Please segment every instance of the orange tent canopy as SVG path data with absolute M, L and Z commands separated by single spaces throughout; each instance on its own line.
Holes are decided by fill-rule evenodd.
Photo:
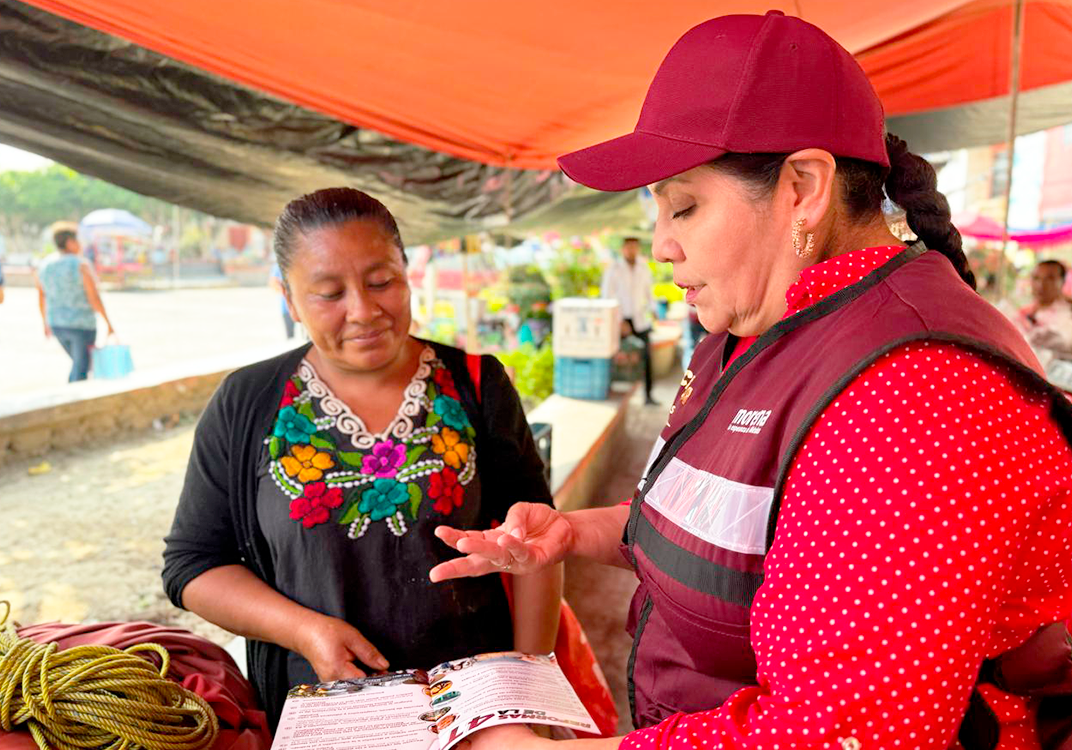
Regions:
M 35 6 L 246 85 L 395 138 L 463 158 L 521 168 L 553 168 L 556 155 L 632 130 L 650 78 L 669 46 L 687 28 L 713 15 L 742 12 L 761 13 L 774 6 L 818 24 L 859 57 L 893 116 L 1003 95 L 1008 90 L 1012 3 L 989 0 L 906 0 L 862 6 L 858 0 L 797 0 L 793 3 L 691 0 L 659 5 L 635 0 L 545 0 L 538 2 L 399 0 L 141 0 L 29 0 Z M 1025 90 L 1072 79 L 1072 0 L 1027 3 L 1023 73 Z
M 1011 73 L 1014 3 L 995 0 L 975 0 L 920 26 L 855 54 L 879 92 L 889 116 L 901 115 L 988 99 L 1008 94 Z M 1025 92 L 1072 79 L 1072 0 L 1054 2 L 1025 2 L 1020 87 Z

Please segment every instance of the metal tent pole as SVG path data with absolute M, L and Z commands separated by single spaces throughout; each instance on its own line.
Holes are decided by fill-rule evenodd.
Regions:
M 181 262 L 180 253 L 181 225 L 180 212 L 180 207 L 175 203 L 172 208 L 172 223 L 170 235 L 172 255 L 172 287 L 177 289 L 179 285 L 180 267 Z
M 474 235 L 465 235 L 462 239 L 462 293 L 464 338 L 465 344 L 464 348 L 467 353 L 476 353 L 478 348 L 476 344 L 475 325 L 471 311 L 471 303 L 469 257 L 472 245 L 476 243 Z
M 1009 241 L 1009 223 L 1015 152 L 1015 144 L 1018 119 L 1018 103 L 1020 91 L 1020 78 L 1025 10 L 1025 0 L 1015 0 L 1013 8 L 1014 18 L 1012 33 L 1009 122 L 1007 143 L 1008 157 L 1006 168 L 1006 180 L 1004 200 L 1004 215 L 1002 243 L 998 274 L 998 290 L 1000 299 L 1004 299 L 1007 293 L 1006 276 L 1007 252 Z

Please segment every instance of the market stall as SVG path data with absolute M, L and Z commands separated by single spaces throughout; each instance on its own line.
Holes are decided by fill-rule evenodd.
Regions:
M 384 198 L 400 219 L 407 243 L 428 243 L 485 232 L 532 231 L 553 226 L 583 234 L 639 213 L 637 195 L 599 195 L 577 188 L 554 168 L 556 155 L 630 129 L 652 72 L 670 42 L 685 28 L 721 11 L 765 12 L 770 3 L 682 0 L 669 12 L 652 13 L 647 4 L 623 4 L 611 24 L 603 0 L 532 4 L 477 0 L 460 4 L 309 0 L 297 14 L 289 1 L 38 0 L 0 0 L 0 141 L 36 152 L 131 189 L 222 216 L 267 226 L 294 194 L 329 184 L 352 184 Z M 923 149 L 1005 141 L 1025 129 L 1072 121 L 1072 7 L 1066 2 L 915 0 L 869 7 L 866 16 L 849 0 L 827 0 L 786 6 L 828 30 L 858 56 L 885 102 L 890 127 Z M 429 326 L 449 316 L 471 345 L 482 277 L 464 245 L 456 285 L 447 266 L 431 284 L 457 293 L 451 316 L 439 313 L 437 295 L 429 293 L 425 311 Z M 551 297 L 526 263 L 503 272 L 515 296 L 518 341 L 539 350 Z M 111 251 L 120 267 L 131 254 L 121 243 Z
M 83 247 L 87 260 L 91 263 L 102 280 L 122 286 L 132 279 L 150 276 L 152 272 L 152 260 L 150 256 L 153 228 L 146 222 L 126 210 L 107 208 L 90 212 L 78 224 L 79 240 Z

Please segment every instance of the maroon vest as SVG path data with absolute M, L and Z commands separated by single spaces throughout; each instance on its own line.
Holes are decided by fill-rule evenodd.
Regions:
M 629 628 L 635 639 L 629 662 L 629 693 L 636 727 L 651 726 L 676 711 L 695 712 L 713 708 L 743 686 L 756 684 L 757 667 L 750 641 L 750 607 L 763 580 L 764 560 L 773 540 L 787 473 L 799 446 L 825 408 L 869 365 L 885 353 L 912 341 L 948 341 L 1004 363 L 1033 389 L 1052 394 L 1054 415 L 1072 441 L 1072 405 L 1040 376 L 1038 363 L 1024 340 L 1001 314 L 964 284 L 945 257 L 918 244 L 897 256 L 859 282 L 776 324 L 721 373 L 736 339 L 726 335 L 709 337 L 697 348 L 676 404 L 633 501 L 624 541 L 641 583 L 631 604 Z

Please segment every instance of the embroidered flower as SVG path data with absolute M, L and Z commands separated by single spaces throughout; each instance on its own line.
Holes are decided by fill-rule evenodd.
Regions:
M 369 514 L 373 521 L 378 521 L 393 515 L 397 510 L 398 506 L 409 500 L 409 493 L 406 486 L 394 479 L 382 477 L 375 480 L 372 487 L 362 492 L 359 508 L 360 512 Z
M 460 434 L 455 430 L 445 426 L 440 433 L 432 436 L 431 443 L 433 452 L 442 456 L 445 463 L 457 470 L 467 461 L 469 453 L 469 445 L 461 440 Z
M 323 471 L 332 468 L 335 464 L 329 453 L 318 452 L 315 447 L 308 445 L 293 445 L 291 449 L 291 455 L 282 457 L 280 463 L 288 476 L 297 478 L 302 483 L 319 481 L 323 476 Z
M 430 476 L 428 496 L 435 500 L 434 509 L 444 515 L 450 514 L 454 508 L 463 506 L 464 487 L 458 483 L 458 477 L 456 472 L 449 468 L 444 469 Z
M 448 396 L 440 395 L 434 401 L 434 412 L 441 417 L 444 423 L 457 430 L 463 430 L 469 426 L 469 421 L 464 409 L 457 400 Z
M 385 440 L 378 443 L 373 447 L 372 454 L 364 456 L 362 463 L 362 472 L 366 474 L 390 478 L 395 477 L 406 460 L 407 455 L 404 445 L 390 440 Z
M 433 375 L 434 381 L 441 394 L 455 399 L 459 399 L 459 395 L 450 372 L 446 368 L 440 367 L 435 370 Z
M 274 436 L 287 439 L 291 444 L 309 444 L 311 436 L 317 432 L 317 428 L 313 421 L 301 414 L 292 406 L 286 406 L 279 411 L 273 431 Z
M 280 408 L 291 406 L 300 394 L 300 390 L 291 379 L 288 379 L 285 384 L 283 396 L 280 403 Z
M 294 499 L 290 505 L 290 518 L 294 520 L 301 520 L 304 527 L 309 528 L 328 521 L 330 517 L 330 509 L 339 507 L 343 501 L 342 491 L 336 487 L 328 488 L 324 482 L 311 482 L 305 485 L 303 496 Z

